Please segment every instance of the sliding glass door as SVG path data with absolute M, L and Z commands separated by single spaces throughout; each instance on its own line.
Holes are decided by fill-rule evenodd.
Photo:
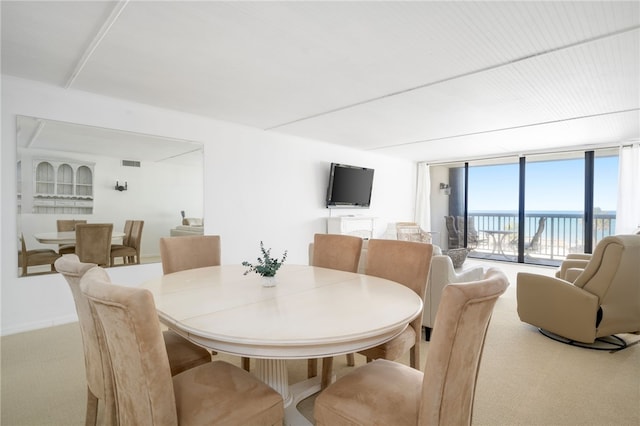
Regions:
M 475 226 L 478 236 L 474 249 L 478 255 L 497 260 L 508 260 L 512 261 L 516 259 L 517 237 L 517 229 L 519 189 L 519 167 L 517 158 L 485 163 L 481 162 L 475 162 L 468 167 L 469 172 L 468 213 L 470 220 Z
M 567 253 L 583 252 L 583 231 L 585 200 L 585 158 L 583 153 L 561 155 L 539 155 L 526 157 L 525 174 L 524 214 L 523 259 L 525 263 L 554 264 L 565 257 Z
M 603 238 L 616 233 L 616 210 L 618 187 L 618 178 L 619 164 L 618 149 L 595 151 L 594 168 L 593 205 L 592 248 Z

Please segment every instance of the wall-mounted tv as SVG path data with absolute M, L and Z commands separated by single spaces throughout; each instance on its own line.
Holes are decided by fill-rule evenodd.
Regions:
M 329 208 L 368 208 L 370 205 L 374 173 L 373 169 L 334 163 L 332 163 L 330 169 L 330 175 L 328 188 L 326 206 Z

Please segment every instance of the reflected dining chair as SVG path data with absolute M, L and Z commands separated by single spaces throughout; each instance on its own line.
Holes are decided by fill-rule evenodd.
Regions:
M 404 426 L 471 425 L 474 399 L 479 368 L 489 323 L 496 302 L 499 296 L 504 293 L 509 284 L 505 275 L 497 269 L 489 269 L 481 281 L 446 285 L 443 292 L 423 373 L 399 363 L 386 360 L 377 360 L 360 367 L 336 381 L 320 394 L 315 401 L 314 414 L 315 426 L 342 425 L 385 425 Z
M 57 220 L 56 223 L 57 228 L 57 232 L 66 232 L 75 231 L 76 224 L 86 224 L 88 220 Z M 60 244 L 57 252 L 61 255 L 72 253 L 75 253 L 75 244 Z
M 100 342 L 100 336 L 97 332 L 88 301 L 81 291 L 79 285 L 81 279 L 87 271 L 97 265 L 90 263 L 81 263 L 76 254 L 68 254 L 56 260 L 56 267 L 58 271 L 66 280 L 73 296 L 82 337 L 87 385 L 87 402 L 85 422 L 86 426 L 95 426 L 97 422 L 98 402 L 102 401 L 104 405 L 103 416 L 105 424 L 115 424 L 115 411 L 112 386 L 108 360 L 102 350 L 104 342 Z M 188 369 L 211 361 L 211 356 L 207 350 L 187 341 L 172 331 L 164 331 L 163 336 L 172 376 L 178 374 Z
M 51 273 L 56 271 L 54 263 L 61 255 L 52 249 L 35 249 L 27 250 L 26 244 L 23 233 L 20 237 L 21 248 L 18 252 L 18 265 L 21 269 L 21 276 L 28 276 L 28 266 L 50 265 Z
M 112 240 L 113 224 L 101 223 L 90 224 L 76 224 L 76 245 L 75 254 L 77 254 L 81 262 L 88 263 L 94 263 L 101 266 L 109 266 L 111 257 L 111 244 Z
M 397 282 L 411 289 L 425 302 L 426 290 L 433 249 L 431 244 L 404 241 L 373 239 L 368 241 L 367 258 L 365 268 L 365 274 L 387 279 Z M 383 358 L 389 360 L 396 360 L 409 350 L 410 354 L 410 366 L 417 370 L 420 370 L 420 341 L 422 329 L 423 312 L 411 322 L 400 335 L 381 345 L 358 352 L 360 354 L 366 356 L 368 362 L 374 359 Z
M 119 257 L 123 257 L 123 264 L 140 264 L 140 254 L 142 234 L 144 225 L 144 221 L 140 220 L 126 220 L 124 229 L 125 235 L 123 239 L 123 244 L 112 245 L 110 253 L 110 265 L 115 267 L 115 259 Z
M 313 266 L 357 273 L 363 244 L 362 238 L 356 236 L 332 234 L 315 234 L 313 243 L 310 248 L 310 264 Z M 332 371 L 333 357 L 323 358 L 322 382 L 321 387 L 324 388 L 329 384 Z M 317 359 L 308 359 L 308 378 L 317 376 Z M 348 361 L 349 365 L 353 365 L 353 354 L 348 354 Z
M 104 269 L 96 267 L 87 271 L 81 281 L 81 291 L 90 301 L 91 309 L 109 361 L 110 371 L 114 387 L 115 417 L 119 425 L 271 425 L 282 424 L 284 413 L 283 399 L 280 394 L 259 379 L 237 367 L 223 361 L 214 361 L 192 368 L 172 377 L 152 294 L 147 290 L 111 284 Z

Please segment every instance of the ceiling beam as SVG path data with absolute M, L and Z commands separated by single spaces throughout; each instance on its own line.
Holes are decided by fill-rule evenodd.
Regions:
M 111 13 L 86 49 L 81 57 L 78 61 L 73 71 L 67 81 L 64 87 L 66 89 L 70 88 L 83 69 L 94 52 L 129 2 L 129 0 L 122 0 L 117 3 Z

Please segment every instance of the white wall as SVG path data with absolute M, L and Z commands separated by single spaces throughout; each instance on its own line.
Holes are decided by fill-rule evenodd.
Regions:
M 449 196 L 440 191 L 440 183 L 449 184 L 449 168 L 445 166 L 430 166 L 431 195 L 430 196 L 431 220 L 431 230 L 440 232 L 440 246 L 444 249 L 448 249 L 448 234 L 445 223 L 444 216 L 448 215 L 449 207 Z
M 289 253 L 288 263 L 307 263 L 307 245 L 314 233 L 326 231 L 326 218 L 330 215 L 361 214 L 378 218 L 375 236 L 382 236 L 389 222 L 412 219 L 414 215 L 416 168 L 414 163 L 371 153 L 230 124 L 195 116 L 44 85 L 28 81 L 2 76 L 2 119 L 1 174 L 2 204 L 1 221 L 2 243 L 0 247 L 1 269 L 1 329 L 3 335 L 73 321 L 75 316 L 72 298 L 63 278 L 57 274 L 17 279 L 16 223 L 15 122 L 17 114 L 195 141 L 204 142 L 204 205 L 205 233 L 222 235 L 222 262 L 237 263 L 257 257 L 260 239 L 277 254 L 286 249 Z M 371 210 L 330 210 L 323 208 L 330 161 L 375 168 Z M 159 264 L 108 269 L 114 282 L 132 286 L 162 272 Z

